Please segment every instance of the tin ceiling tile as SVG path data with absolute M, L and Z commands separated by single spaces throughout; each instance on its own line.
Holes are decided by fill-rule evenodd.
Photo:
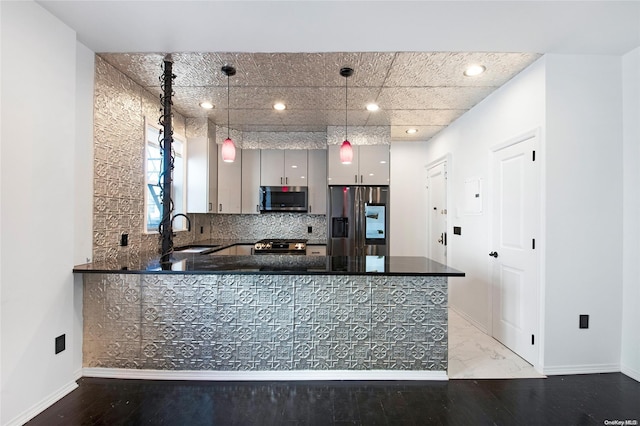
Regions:
M 540 55 L 535 54 L 513 53 L 443 52 L 408 52 L 399 53 L 386 81 L 384 86 L 391 87 L 459 86 L 500 86 L 536 60 Z M 486 66 L 486 72 L 476 77 L 466 77 L 463 72 L 473 64 Z
M 539 54 L 523 53 L 448 52 L 357 52 L 303 53 L 188 52 L 172 54 L 174 78 L 174 110 L 185 117 L 207 118 L 218 124 L 227 123 L 227 78 L 220 70 L 225 63 L 234 66 L 238 72 L 230 80 L 231 127 L 253 132 L 265 131 L 274 132 L 282 131 L 313 132 L 326 131 L 327 126 L 344 126 L 345 80 L 339 73 L 341 67 L 348 66 L 354 68 L 354 74 L 346 80 L 349 126 L 392 126 L 394 138 L 405 140 L 424 140 L 457 118 L 538 58 Z M 158 98 L 164 53 L 100 53 L 103 59 L 138 84 L 146 88 L 152 97 Z M 470 63 L 480 63 L 488 68 L 485 73 L 473 78 L 465 77 L 462 72 Z M 405 124 L 422 128 L 418 136 L 402 135 Z M 379 104 L 381 110 L 373 114 L 365 110 L 365 105 L 372 102 Z M 198 104 L 205 100 L 214 103 L 214 110 L 203 110 Z M 285 103 L 286 111 L 273 111 L 273 104 L 278 101 Z
M 340 75 L 340 69 L 343 67 L 351 67 L 354 71 L 352 76 L 348 78 L 348 87 L 380 87 L 384 83 L 392 63 L 396 54 L 392 52 L 374 52 L 352 53 L 330 53 L 326 54 L 325 70 L 326 70 L 327 85 L 331 86 L 344 87 L 346 78 Z
M 389 126 L 391 123 L 392 112 L 384 110 L 380 110 L 373 112 L 368 112 L 368 116 L 367 118 L 366 125 L 371 126 L 379 126 L 384 125 Z
M 324 54 L 320 53 L 258 53 L 254 55 L 254 59 L 261 75 L 265 83 L 271 86 L 281 86 L 285 87 L 290 86 L 315 87 L 327 85 L 324 79 Z
M 437 109 L 426 109 L 422 110 L 395 110 L 391 112 L 391 119 L 394 124 L 401 125 L 412 125 L 416 126 L 428 124 L 429 125 L 447 125 L 462 115 L 467 110 Z
M 98 56 L 140 85 L 144 87 L 149 86 L 159 86 L 159 78 L 162 74 L 162 69 L 164 54 L 156 53 L 100 53 Z
M 349 126 L 365 126 L 369 117 L 370 112 L 363 110 L 353 111 L 351 109 L 348 113 L 347 122 Z M 327 113 L 327 121 L 330 125 L 341 126 L 345 126 L 345 116 L 344 111 L 329 110 Z
M 308 125 L 313 126 L 326 125 L 328 118 L 327 116 L 329 112 L 328 110 L 285 110 L 281 116 L 283 124 L 291 126 L 292 125 Z
M 490 94 L 496 88 L 490 87 L 471 87 L 467 88 L 455 87 L 399 87 L 395 88 L 383 88 L 380 95 L 379 102 L 381 106 L 386 109 L 396 110 L 409 109 L 460 109 L 467 110 Z
M 406 133 L 408 126 L 391 126 L 391 140 L 414 141 L 425 141 L 431 138 L 436 134 L 447 126 L 411 126 L 419 131 L 417 133 L 411 134 Z

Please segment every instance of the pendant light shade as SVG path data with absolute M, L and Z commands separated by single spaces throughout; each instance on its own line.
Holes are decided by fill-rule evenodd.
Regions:
M 353 160 L 353 150 L 351 145 L 349 141 L 348 140 L 344 140 L 340 148 L 340 160 L 342 164 L 351 164 Z
M 221 148 L 221 152 L 222 158 L 224 162 L 234 162 L 236 154 L 236 151 L 235 146 L 232 140 L 233 139 L 227 138 L 223 143 Z
M 348 91 L 347 82 L 348 78 L 353 74 L 353 69 L 348 67 L 344 67 L 340 69 L 340 75 L 345 77 L 345 138 L 340 148 L 339 155 L 340 153 L 340 160 L 342 164 L 351 164 L 353 160 L 353 149 L 348 139 L 347 134 L 347 124 L 348 102 L 347 95 Z
M 235 145 L 230 137 L 230 95 L 229 97 L 230 89 L 230 82 L 229 84 L 230 76 L 236 75 L 236 69 L 232 66 L 228 65 L 224 65 L 221 69 L 223 73 L 227 76 L 227 130 L 228 136 L 223 143 L 221 149 L 221 155 L 224 162 L 235 162 L 236 150 Z

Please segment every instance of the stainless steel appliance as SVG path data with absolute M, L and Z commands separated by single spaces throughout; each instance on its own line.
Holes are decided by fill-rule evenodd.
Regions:
M 264 239 L 255 243 L 253 251 L 254 254 L 281 254 L 306 255 L 306 239 Z
M 260 212 L 307 212 L 308 208 L 308 188 L 305 186 L 260 186 Z
M 388 255 L 389 219 L 389 186 L 329 186 L 328 233 L 328 255 L 335 256 Z

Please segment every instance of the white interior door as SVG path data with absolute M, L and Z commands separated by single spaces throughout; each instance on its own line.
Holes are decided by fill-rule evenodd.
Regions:
M 446 264 L 447 260 L 446 256 L 447 240 L 447 198 L 446 200 L 447 188 L 446 162 L 442 162 L 428 168 L 427 172 L 428 180 L 427 188 L 428 200 L 428 257 L 440 263 Z
M 494 337 L 530 363 L 536 365 L 538 361 L 538 311 L 539 307 L 538 258 L 535 246 L 535 239 L 538 232 L 539 198 L 538 174 L 535 159 L 535 151 L 537 144 L 537 136 L 533 135 L 527 139 L 494 152 L 492 168 L 493 177 L 492 184 L 492 243 L 489 256 L 492 267 L 492 333 Z

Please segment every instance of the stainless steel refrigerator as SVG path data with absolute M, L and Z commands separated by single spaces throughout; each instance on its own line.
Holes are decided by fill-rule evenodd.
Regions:
M 329 186 L 328 233 L 328 255 L 335 256 L 351 256 L 374 255 L 383 256 L 389 254 L 389 186 Z

